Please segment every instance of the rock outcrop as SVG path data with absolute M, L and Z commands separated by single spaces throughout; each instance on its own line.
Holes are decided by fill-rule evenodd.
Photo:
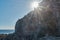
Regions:
M 40 10 L 40 7 L 38 7 L 37 9 L 34 10 L 34 11 L 32 11 L 22 18 L 22 19 L 19 19 L 16 24 L 16 33 L 20 34 L 21 33 L 22 35 L 29 35 L 29 34 L 33 34 L 33 33 L 38 34 L 38 32 L 41 32 L 42 33 L 42 32 L 45 34 L 45 33 L 48 33 L 49 35 L 55 35 L 56 36 L 56 34 L 60 34 L 60 31 L 57 30 L 60 30 L 59 28 L 59 24 L 60 24 L 59 19 L 60 18 L 59 14 L 60 15 L 60 11 L 59 11 L 59 8 L 58 8 L 60 5 L 58 5 L 59 4 L 59 1 L 54 0 L 52 1 L 52 0 L 44 0 L 41 4 L 40 6 L 42 6 L 42 10 Z M 42 31 L 43 28 L 43 31 Z M 20 29 L 21 28 L 21 30 Z M 19 33 L 19 32 L 21 32 Z M 45 5 L 44 4 L 45 4 Z M 56 10 L 55 10 L 56 9 Z
M 30 12 L 22 18 L 17 21 L 15 27 L 15 33 L 7 36 L 6 39 L 7 40 L 60 40 L 60 0 L 43 0 L 43 2 L 39 3 L 40 6 L 36 9 L 34 9 L 34 10 Z M 12 36 L 11 37 L 11 35 L 12 35 Z

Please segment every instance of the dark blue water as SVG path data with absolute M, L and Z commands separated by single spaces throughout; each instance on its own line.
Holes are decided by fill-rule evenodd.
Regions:
M 0 34 L 9 34 L 14 32 L 14 30 L 0 30 Z

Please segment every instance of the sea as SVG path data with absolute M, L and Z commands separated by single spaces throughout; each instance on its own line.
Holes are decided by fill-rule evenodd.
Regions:
M 0 34 L 7 34 L 14 33 L 15 30 L 0 30 Z

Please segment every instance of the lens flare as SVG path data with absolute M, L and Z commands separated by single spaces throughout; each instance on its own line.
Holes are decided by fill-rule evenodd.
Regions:
M 39 6 L 38 2 L 33 2 L 32 4 L 32 8 L 37 8 Z

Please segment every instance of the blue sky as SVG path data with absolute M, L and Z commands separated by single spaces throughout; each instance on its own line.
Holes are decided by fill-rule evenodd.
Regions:
M 16 21 L 21 18 L 25 15 L 30 11 L 31 11 L 31 7 L 30 6 L 32 5 L 30 5 L 33 0 L 0 0 L 0 29 L 14 29 Z

